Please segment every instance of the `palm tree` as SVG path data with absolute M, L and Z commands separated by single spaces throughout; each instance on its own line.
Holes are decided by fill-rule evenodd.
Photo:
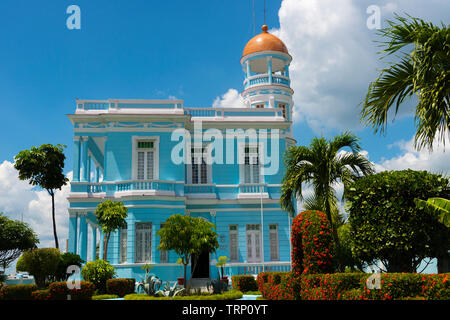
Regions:
M 353 181 L 359 177 L 374 173 L 372 165 L 368 159 L 360 153 L 359 139 L 353 133 L 345 132 L 328 141 L 324 138 L 314 138 L 309 147 L 303 146 L 293 146 L 286 151 L 285 158 L 285 166 L 287 170 L 283 179 L 282 194 L 280 199 L 281 207 L 292 215 L 294 214 L 294 202 L 297 200 L 303 200 L 302 189 L 303 185 L 306 184 L 313 186 L 315 201 L 319 202 L 318 206 L 323 209 L 332 225 L 333 235 L 337 249 L 339 249 L 339 242 L 335 225 L 332 218 L 333 208 L 337 208 L 337 199 L 335 190 L 333 186 L 339 183 L 344 183 L 344 189 Z M 340 150 L 346 147 L 350 148 L 351 152 Z
M 419 149 L 425 146 L 432 150 L 435 137 L 444 144 L 446 133 L 450 135 L 450 29 L 443 23 L 441 28 L 417 18 L 410 17 L 406 18 L 396 15 L 396 21 L 387 21 L 389 27 L 380 30 L 380 35 L 387 39 L 382 45 L 384 54 L 383 58 L 395 54 L 400 54 L 400 61 L 392 64 L 387 68 L 382 70 L 378 78 L 369 85 L 368 92 L 362 104 L 361 120 L 370 125 L 374 130 L 383 133 L 386 128 L 388 111 L 395 105 L 394 115 L 398 113 L 399 106 L 408 98 L 414 95 L 418 96 L 418 103 L 415 109 L 415 121 L 417 129 L 415 137 L 415 147 Z M 411 44 L 413 48 L 410 53 L 406 50 Z

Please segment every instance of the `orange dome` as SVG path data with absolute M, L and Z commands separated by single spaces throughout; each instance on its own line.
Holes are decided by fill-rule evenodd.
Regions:
M 256 36 L 251 39 L 246 45 L 243 52 L 243 56 L 257 52 L 264 51 L 277 51 L 289 54 L 287 49 L 284 43 L 277 37 L 267 32 L 268 28 L 267 25 L 263 25 L 262 30 L 263 32 Z

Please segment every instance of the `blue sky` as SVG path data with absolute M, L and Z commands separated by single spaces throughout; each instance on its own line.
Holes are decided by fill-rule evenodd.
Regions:
M 126 98 L 131 99 L 166 99 L 172 97 L 183 99 L 185 107 L 205 107 L 239 102 L 236 92 L 241 92 L 244 76 L 239 61 L 246 42 L 255 35 L 251 0 L 150 1 L 146 0 L 86 0 L 56 1 L 2 0 L 0 4 L 0 100 L 2 115 L 0 161 L 0 210 L 15 219 L 22 214 L 50 246 L 52 240 L 51 229 L 41 216 L 49 203 L 39 206 L 48 197 L 18 181 L 12 166 L 14 156 L 21 150 L 45 143 L 67 144 L 65 173 L 72 171 L 73 131 L 66 114 L 75 112 L 75 98 L 86 99 Z M 293 58 L 291 74 L 295 105 L 294 137 L 304 146 L 317 134 L 329 138 L 344 130 L 351 130 L 361 138 L 361 146 L 379 170 L 412 168 L 446 172 L 450 167 L 450 158 L 441 145 L 432 153 L 414 150 L 411 142 L 415 132 L 411 103 L 407 104 L 393 124 L 389 124 L 386 136 L 374 135 L 372 130 L 359 125 L 358 105 L 365 95 L 369 82 L 377 76 L 377 69 L 383 66 L 376 54 L 376 30 L 367 29 L 367 6 L 376 5 L 380 8 L 382 24 L 396 12 L 410 14 L 437 23 L 450 21 L 450 4 L 444 0 L 387 0 L 383 1 L 353 0 L 267 0 L 266 21 L 271 31 L 285 42 Z M 81 30 L 70 30 L 66 28 L 67 6 L 75 4 L 81 8 Z M 67 237 L 65 190 L 57 201 L 61 239 Z M 256 0 L 256 34 L 263 23 L 263 0 Z

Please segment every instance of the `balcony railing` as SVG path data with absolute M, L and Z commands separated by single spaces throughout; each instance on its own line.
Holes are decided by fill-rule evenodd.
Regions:
M 233 198 L 233 194 L 238 198 L 244 198 L 248 199 L 261 197 L 266 198 L 274 196 L 277 197 L 280 192 L 280 185 L 254 184 L 227 185 L 205 184 L 186 184 L 180 181 L 142 180 L 128 180 L 130 181 L 104 182 L 81 182 L 73 181 L 71 184 L 71 192 L 74 197 L 77 194 L 84 196 L 95 196 L 99 197 L 106 196 L 114 196 L 116 192 L 120 195 L 137 193 L 138 195 L 145 194 L 149 195 L 161 193 L 167 195 L 186 196 L 190 198 L 209 198 L 226 199 Z
M 264 84 L 270 84 L 269 74 L 260 74 L 262 75 L 257 75 L 249 77 L 248 78 L 244 80 L 244 86 L 246 89 L 253 86 Z M 272 84 L 278 84 L 288 86 L 290 86 L 290 80 L 288 77 L 280 75 L 273 74 L 272 77 Z
M 273 271 L 282 272 L 286 272 L 291 271 L 291 263 L 287 261 L 288 262 L 269 261 L 271 262 L 249 263 L 227 263 L 225 266 L 225 272 L 230 279 L 232 275 L 253 275 L 255 276 L 262 272 Z
M 213 184 L 193 184 L 189 185 L 185 185 L 185 193 L 190 194 L 205 194 L 216 193 L 216 186 Z
M 243 184 L 239 185 L 239 193 L 267 193 L 267 185 L 265 184 Z

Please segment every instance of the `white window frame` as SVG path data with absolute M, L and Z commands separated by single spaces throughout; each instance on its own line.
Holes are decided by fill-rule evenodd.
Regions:
M 210 145 L 206 143 L 202 144 L 202 156 L 197 156 L 201 153 L 192 153 L 192 149 L 196 150 L 195 149 L 195 144 L 193 143 L 190 145 L 191 149 L 189 155 L 190 156 L 189 163 L 186 164 L 187 178 L 187 183 L 194 185 L 203 185 L 212 183 L 212 166 L 208 162 L 206 158 L 208 154 L 207 153 L 209 149 Z M 200 159 L 204 159 L 202 160 L 205 161 L 206 171 L 206 183 L 201 182 L 201 163 L 199 163 Z M 192 166 L 197 164 L 198 168 L 198 182 L 196 183 L 193 182 L 193 173 Z M 195 159 L 193 163 L 193 158 Z
M 248 264 L 249 263 L 260 263 L 263 261 L 262 258 L 262 251 L 263 253 L 262 246 L 262 238 L 261 225 L 259 224 L 247 224 L 246 227 L 246 245 L 247 253 L 246 255 Z M 255 240 L 258 239 L 259 241 L 259 258 L 255 256 L 258 251 L 257 249 L 256 251 L 256 243 L 253 243 L 254 247 L 250 248 L 253 250 L 249 250 L 248 241 L 249 234 L 252 237 L 252 235 L 256 235 L 252 238 Z M 258 227 L 258 229 L 253 229 L 254 227 Z M 251 253 L 249 256 L 249 252 Z M 253 253 L 255 253 L 254 257 Z
M 270 256 L 270 260 L 273 261 L 279 261 L 280 257 L 279 256 L 279 229 L 278 224 L 269 224 L 269 242 Z M 271 237 L 274 236 L 275 238 L 275 246 L 276 250 L 274 253 L 272 249 L 273 249 L 271 241 Z M 271 229 L 271 226 L 275 226 L 275 229 Z
M 160 252 L 160 263 L 168 263 L 169 261 L 169 252 L 166 250 L 161 249 L 159 250 Z M 164 227 L 164 223 L 161 223 L 160 225 L 160 229 Z M 164 260 L 163 258 L 164 256 Z
M 135 242 L 134 246 L 135 252 L 135 263 L 150 263 L 152 262 L 152 258 L 153 234 L 153 226 L 151 222 L 136 222 L 135 225 Z M 150 230 L 150 238 L 149 236 L 150 242 L 148 255 L 149 259 L 145 259 L 146 254 L 143 251 L 141 255 L 145 258 L 140 260 L 136 259 L 138 258 L 138 250 L 140 250 L 143 248 L 139 248 L 138 245 L 137 238 L 138 240 L 137 234 L 139 231 L 138 225 L 140 225 L 141 224 L 147 224 L 151 227 L 150 228 L 146 230 Z
M 229 250 L 230 262 L 238 262 L 239 260 L 239 226 L 236 224 L 230 224 L 228 229 L 229 231 Z M 232 240 L 231 235 L 234 234 L 236 235 L 236 243 L 235 248 L 236 252 L 236 256 L 234 259 L 232 252 L 231 253 L 232 247 Z M 236 230 L 231 230 L 231 227 L 236 227 Z
M 239 161 L 240 183 L 243 184 L 264 184 L 264 176 L 262 173 L 264 165 L 263 156 L 264 151 L 264 146 L 263 142 L 258 143 L 256 142 L 239 142 L 238 147 L 239 145 L 239 153 L 238 157 L 242 157 Z M 244 180 L 246 176 L 245 172 L 246 168 L 245 159 L 246 155 L 245 150 L 246 147 L 251 148 L 258 148 L 258 153 L 250 153 L 250 167 L 249 166 L 250 172 L 249 177 L 250 177 L 249 181 Z M 259 181 L 257 182 L 254 181 L 254 172 L 255 168 L 251 164 L 257 158 L 259 162 Z
M 138 157 L 138 142 L 153 142 L 153 155 L 154 159 L 153 168 L 153 180 L 159 180 L 159 150 L 160 136 L 132 136 L 132 180 L 138 180 L 138 163 L 137 165 Z
M 127 253 L 128 243 L 127 239 L 128 235 L 128 227 L 126 223 L 125 222 L 125 227 L 118 229 L 120 230 L 119 243 L 119 263 L 122 264 L 126 263 L 127 261 Z

